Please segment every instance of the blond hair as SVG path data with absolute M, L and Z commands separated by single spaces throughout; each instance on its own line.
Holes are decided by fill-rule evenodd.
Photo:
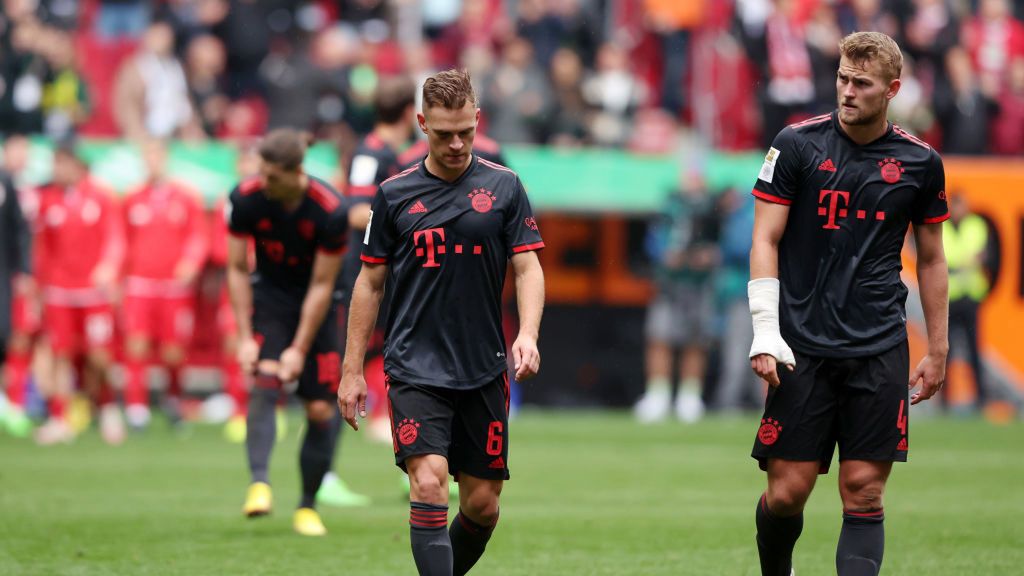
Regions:
M 902 71 L 903 61 L 902 53 L 897 43 L 886 34 L 878 32 L 854 32 L 843 38 L 839 43 L 840 54 L 845 57 L 851 62 L 859 64 L 866 62 L 877 62 L 889 81 L 900 77 Z
M 476 103 L 476 99 L 468 71 L 451 69 L 446 71 L 439 72 L 428 78 L 423 85 L 422 93 L 424 109 L 437 106 L 443 107 L 447 109 L 455 110 L 463 108 L 467 102 Z

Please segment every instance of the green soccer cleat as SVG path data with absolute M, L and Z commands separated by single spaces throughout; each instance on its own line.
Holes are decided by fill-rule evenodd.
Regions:
M 13 436 L 19 438 L 26 438 L 30 436 L 33 428 L 33 423 L 23 411 L 17 408 L 10 408 L 3 423 L 8 433 Z
M 323 480 L 321 486 L 316 495 L 317 502 L 323 504 L 338 507 L 362 507 L 371 505 L 371 498 L 367 496 L 355 492 L 342 480 L 335 473 L 328 473 Z

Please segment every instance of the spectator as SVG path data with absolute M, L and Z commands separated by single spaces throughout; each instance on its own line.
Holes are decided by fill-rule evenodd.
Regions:
M 224 119 L 231 100 L 227 97 L 226 81 L 226 51 L 219 39 L 212 35 L 207 34 L 196 37 L 189 42 L 186 52 L 186 78 L 188 82 L 189 95 L 204 133 L 209 136 L 214 136 Z
M 968 56 L 964 49 L 957 47 L 948 53 L 948 63 L 950 86 L 950 91 L 936 91 L 935 104 L 936 115 L 942 129 L 942 152 L 950 154 L 964 154 L 979 155 L 987 152 L 989 141 L 991 120 L 998 111 L 998 105 L 993 98 L 994 87 L 979 86 Z
M 96 33 L 102 41 L 111 41 L 123 38 L 136 39 L 146 30 L 150 17 L 150 3 L 146 0 L 100 0 L 95 23 Z
M 50 72 L 50 65 L 42 54 L 45 36 L 42 24 L 35 17 L 26 16 L 15 24 L 10 36 L 10 49 L 0 53 L 3 91 L 0 95 L 0 127 L 4 132 L 27 133 L 38 133 L 42 131 L 43 123 L 42 107 L 43 87 Z
M 269 111 L 269 129 L 288 127 L 309 131 L 314 128 L 317 110 L 317 100 L 321 84 L 321 75 L 302 45 L 298 46 L 283 41 L 276 44 L 260 67 L 260 74 Z
M 838 25 L 836 12 L 833 6 L 827 3 L 820 3 L 813 11 L 805 26 L 807 45 L 814 77 L 814 98 L 810 113 L 815 115 L 830 112 L 836 108 L 835 89 L 835 71 L 838 67 L 840 56 L 838 46 L 843 35 Z
M 963 29 L 963 46 L 970 55 L 975 70 L 982 84 L 995 86 L 999 91 L 1005 87 L 1011 62 L 1018 58 L 1024 58 L 1024 24 L 1013 18 L 1008 0 L 980 0 L 978 15 L 966 22 Z
M 628 138 L 632 119 L 636 110 L 645 99 L 645 90 L 643 85 L 630 71 L 626 53 L 619 44 L 605 43 L 598 52 L 596 71 L 583 81 L 583 99 L 595 110 L 590 122 L 589 129 L 590 137 L 594 143 L 607 146 L 621 146 Z
M 850 0 L 847 4 L 839 6 L 837 21 L 843 36 L 856 31 L 875 31 L 882 32 L 892 37 L 897 37 L 899 33 L 899 23 L 893 14 L 882 6 L 882 0 Z
M 525 39 L 516 37 L 506 44 L 501 61 L 484 81 L 483 107 L 489 122 L 489 134 L 501 143 L 535 143 L 540 141 L 544 124 L 547 120 L 551 104 L 551 97 L 546 76 L 533 60 L 532 48 Z
M 558 50 L 552 59 L 550 73 L 553 91 L 553 107 L 551 113 L 551 121 L 546 123 L 548 130 L 544 141 L 556 146 L 578 146 L 586 142 L 587 134 L 587 107 L 582 94 L 583 66 L 580 58 L 576 52 L 564 48 Z
M 914 134 L 921 135 L 929 132 L 935 123 L 934 112 L 931 105 L 931 100 L 926 92 L 925 88 L 915 74 L 915 68 L 911 59 L 907 58 L 904 62 L 901 78 L 901 88 L 897 95 L 890 102 L 889 109 L 889 118 L 894 122 Z
M 659 37 L 662 58 L 661 107 L 674 115 L 678 118 L 689 104 L 687 96 L 688 90 L 687 80 L 689 75 L 691 56 L 690 48 L 694 31 L 703 21 L 705 8 L 703 0 L 692 0 L 685 2 L 674 0 L 645 0 L 644 3 L 649 27 Z
M 232 99 L 248 96 L 255 93 L 261 93 L 260 70 L 262 64 L 269 54 L 272 40 L 270 25 L 270 16 L 277 2 L 250 0 L 207 0 L 225 5 L 217 15 L 223 18 L 213 26 L 213 31 L 223 42 L 227 50 L 230 75 L 229 94 Z M 288 21 L 287 12 L 285 12 L 281 22 Z
M 1019 156 L 1024 155 L 1024 58 L 1018 58 L 1010 65 L 1008 84 L 1000 96 L 999 101 L 1000 112 L 993 123 L 992 130 L 992 152 L 998 154 Z
M 91 111 L 91 103 L 87 85 L 77 69 L 75 50 L 72 39 L 67 33 L 51 29 L 45 36 L 45 49 L 51 72 L 44 87 L 42 105 L 44 120 L 44 132 L 50 137 L 56 140 L 66 139 L 75 133 L 80 125 L 86 121 Z
M 918 76 L 931 92 L 945 92 L 949 90 L 946 61 L 948 52 L 959 43 L 959 25 L 955 15 L 945 0 L 913 0 L 903 28 L 905 41 L 900 43 L 905 53 L 916 62 Z
M 173 29 L 166 22 L 155 22 L 147 28 L 139 51 L 121 66 L 114 89 L 115 115 L 122 134 L 129 139 L 140 141 L 148 137 L 161 138 L 199 135 L 199 125 L 191 107 L 185 73 L 174 53 L 174 40 Z

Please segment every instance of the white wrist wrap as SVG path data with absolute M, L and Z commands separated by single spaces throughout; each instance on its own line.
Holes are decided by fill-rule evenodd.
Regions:
M 772 356 L 780 363 L 795 366 L 795 358 L 793 352 L 783 339 L 780 332 L 779 313 L 780 284 L 778 278 L 760 278 L 748 282 L 748 292 L 749 308 L 751 312 L 754 336 L 749 355 L 752 358 L 760 354 L 767 354 Z

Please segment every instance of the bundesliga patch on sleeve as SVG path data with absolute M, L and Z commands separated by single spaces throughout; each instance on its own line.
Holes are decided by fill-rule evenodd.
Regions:
M 768 183 L 772 183 L 776 164 L 781 154 L 779 150 L 773 147 L 770 147 L 760 171 L 758 178 Z
M 369 212 L 369 219 L 364 233 L 363 244 L 365 245 L 369 245 L 370 234 L 371 232 L 371 228 L 373 221 L 373 213 L 372 209 Z
M 368 155 L 358 155 L 353 160 L 350 176 L 350 184 L 354 186 L 366 186 L 374 183 L 379 163 L 377 159 Z

